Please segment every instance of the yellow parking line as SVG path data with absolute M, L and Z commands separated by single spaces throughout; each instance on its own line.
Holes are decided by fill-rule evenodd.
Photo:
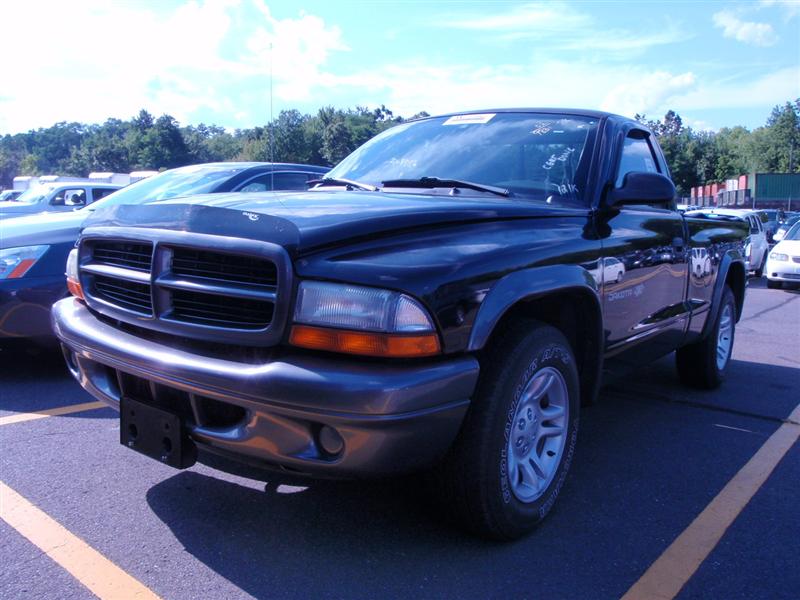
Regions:
M 121 599 L 158 600 L 160 598 L 141 583 L 103 556 L 0 480 L 0 517 L 18 532 L 45 553 L 91 592 L 102 600 Z
M 108 406 L 104 402 L 95 401 L 50 409 L 28 413 L 20 413 L 0 418 L 0 426 L 44 418 L 52 416 L 58 416 L 106 407 Z
M 674 598 L 716 546 L 728 528 L 767 479 L 782 458 L 800 437 L 800 405 L 798 405 L 786 421 L 771 436 L 696 518 L 648 569 L 623 597 L 623 600 L 664 600 Z

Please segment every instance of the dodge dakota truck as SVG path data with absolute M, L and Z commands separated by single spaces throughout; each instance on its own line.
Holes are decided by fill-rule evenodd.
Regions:
M 466 528 L 493 539 L 512 539 L 527 533 L 548 514 L 563 486 L 575 452 L 581 407 L 596 400 L 601 383 L 675 351 L 679 379 L 691 385 L 712 389 L 724 380 L 745 295 L 744 227 L 739 223 L 684 217 L 676 209 L 676 192 L 655 136 L 638 122 L 617 115 L 583 110 L 501 109 L 430 117 L 394 126 L 354 151 L 307 192 L 197 196 L 148 205 L 111 207 L 92 216 L 66 266 L 71 297 L 54 304 L 51 318 L 71 373 L 90 394 L 120 410 L 120 441 L 127 447 L 177 468 L 216 459 L 311 476 L 353 478 L 423 471 L 449 512 Z

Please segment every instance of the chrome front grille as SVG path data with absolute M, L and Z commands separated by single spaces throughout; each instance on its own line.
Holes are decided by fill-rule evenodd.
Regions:
M 94 291 L 98 297 L 112 304 L 116 304 L 126 309 L 145 315 L 152 315 L 151 285 L 149 285 L 102 275 L 95 275 L 93 279 Z
M 154 232 L 152 240 L 136 239 L 147 234 L 147 230 L 123 228 L 99 228 L 84 232 L 79 252 L 81 282 L 88 305 L 99 312 L 116 319 L 159 331 L 199 339 L 224 342 L 238 342 L 259 346 L 273 345 L 279 341 L 285 324 L 291 288 L 291 266 L 284 248 L 271 243 L 209 235 L 162 231 Z M 107 232 L 116 234 L 112 239 L 98 234 Z M 125 239 L 125 231 L 135 239 Z
M 96 262 L 107 265 L 143 271 L 150 271 L 152 258 L 153 245 L 149 243 L 113 242 L 98 242 L 93 245 L 93 257 Z
M 174 248 L 172 262 L 172 273 L 176 275 L 206 279 L 217 282 L 228 282 L 264 286 L 275 286 L 277 278 L 276 268 L 274 263 L 266 261 L 253 257 L 227 254 L 189 248 Z
M 232 327 L 246 329 L 262 329 L 268 326 L 271 321 L 274 305 L 271 301 L 237 298 L 177 289 L 172 292 L 172 309 L 168 315 L 170 319 L 191 323 L 198 323 L 222 327 Z

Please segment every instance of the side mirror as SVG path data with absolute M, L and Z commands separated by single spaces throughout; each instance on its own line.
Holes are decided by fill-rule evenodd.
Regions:
M 631 172 L 626 174 L 621 187 L 612 189 L 608 196 L 608 205 L 613 206 L 631 204 L 666 204 L 673 201 L 676 195 L 676 190 L 672 181 L 667 177 L 658 173 L 638 172 Z

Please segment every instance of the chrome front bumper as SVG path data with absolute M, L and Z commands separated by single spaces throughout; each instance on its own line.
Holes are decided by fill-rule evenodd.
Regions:
M 158 403 L 161 395 L 190 400 L 201 396 L 206 401 L 238 407 L 243 418 L 223 426 L 186 420 L 191 439 L 201 447 L 249 462 L 332 476 L 378 475 L 415 470 L 431 464 L 444 454 L 457 434 L 477 382 L 479 369 L 477 360 L 471 356 L 401 363 L 317 355 L 281 350 L 269 362 L 254 364 L 209 357 L 170 347 L 123 331 L 96 317 L 82 302 L 70 297 L 55 304 L 52 312 L 53 328 L 64 347 L 68 365 L 74 377 L 95 397 L 118 408 L 121 395 L 120 373 L 143 381 L 152 392 L 149 400 Z M 325 450 L 319 439 L 322 428 L 332 428 L 343 440 L 343 449 L 334 455 Z

